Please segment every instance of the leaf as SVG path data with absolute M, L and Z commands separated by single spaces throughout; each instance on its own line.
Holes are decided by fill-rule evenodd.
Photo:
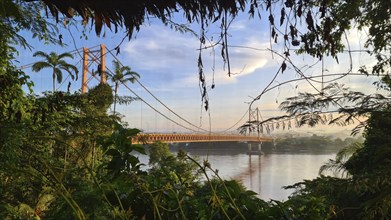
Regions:
M 125 137 L 131 137 L 135 136 L 139 133 L 142 132 L 138 129 L 132 128 L 134 129 L 126 129 L 125 135 L 127 136 Z
M 273 39 L 274 37 L 275 39 L 276 33 L 276 32 L 274 28 L 272 28 L 272 35 L 271 33 Z
M 272 14 L 269 15 L 269 20 L 272 26 L 273 24 L 274 26 L 274 18 Z
M 280 25 L 281 27 L 283 23 L 284 23 L 285 15 L 285 8 L 282 8 L 281 10 Z
M 121 157 L 121 156 L 120 152 L 116 149 L 111 148 L 111 149 L 108 150 L 105 154 L 110 156 L 117 157 Z
M 287 66 L 285 62 L 286 61 L 284 61 L 281 66 L 281 69 L 282 73 L 286 70 Z
M 293 46 L 299 46 L 300 44 L 300 42 L 298 40 L 294 39 L 295 40 L 291 40 L 293 41 L 291 42 Z
M 132 167 L 136 167 L 138 163 L 139 165 L 140 161 L 137 157 L 136 157 L 133 155 L 128 155 L 126 159 L 128 162 L 129 163 L 130 163 Z
M 120 53 L 120 47 L 118 46 L 115 48 L 116 51 L 116 55 L 117 57 Z
M 125 164 L 123 160 L 121 159 L 123 158 L 118 157 L 114 157 L 107 165 L 107 169 L 115 171 L 117 171 L 117 172 L 122 170 L 123 169 Z
M 255 192 L 250 190 L 246 190 L 248 191 L 245 191 L 245 194 L 248 196 L 254 196 L 259 195 Z
M 308 11 L 306 18 L 306 20 L 308 27 L 309 30 L 314 30 L 314 22 L 310 11 Z
M 137 145 L 139 144 L 135 145 L 132 145 L 134 150 L 140 153 L 145 155 L 146 154 L 145 149 L 142 145 Z
M 297 14 L 300 18 L 302 14 L 302 5 L 300 2 L 298 5 Z
M 271 0 L 267 0 L 266 10 L 268 10 L 271 6 Z
M 290 27 L 290 34 L 292 39 L 296 37 L 297 35 L 297 29 L 292 25 L 290 25 L 289 29 Z
M 285 6 L 289 8 L 292 8 L 293 4 L 294 4 L 293 1 L 294 0 L 286 0 L 285 2 Z
M 97 13 L 95 13 L 95 31 L 98 36 L 100 35 L 102 28 L 103 23 L 101 15 Z

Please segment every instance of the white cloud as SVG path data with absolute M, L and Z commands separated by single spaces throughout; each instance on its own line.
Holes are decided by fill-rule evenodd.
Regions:
M 152 25 L 144 28 L 139 34 L 138 38 L 126 44 L 124 48 L 126 58 L 130 60 L 135 68 L 141 71 L 148 71 L 152 73 L 159 74 L 161 78 L 169 79 L 175 75 L 175 81 L 171 86 L 179 87 L 198 86 L 198 69 L 197 64 L 199 43 L 198 39 L 190 34 L 182 34 L 161 26 Z M 205 50 L 202 54 L 204 70 L 208 80 L 212 78 L 213 70 L 213 61 L 216 64 L 215 68 L 214 79 L 221 84 L 228 84 L 237 83 L 239 78 L 243 76 L 248 75 L 275 62 L 271 61 L 270 52 L 251 49 L 248 48 L 266 48 L 268 44 L 261 43 L 263 40 L 252 36 L 243 39 L 242 35 L 233 35 L 229 42 L 241 41 L 241 48 L 229 47 L 229 57 L 232 76 L 229 78 L 227 64 L 223 65 L 223 61 L 221 57 L 221 47 L 216 47 L 213 56 L 212 49 Z M 237 25 L 244 24 L 244 21 L 238 21 Z
M 243 19 L 241 20 L 235 20 L 230 26 L 230 30 L 235 31 L 242 31 L 246 29 L 248 25 L 246 24 L 249 22 Z
M 146 36 L 138 36 L 138 38 L 133 40 L 125 45 L 124 50 L 126 53 L 126 57 L 131 60 L 139 69 L 155 71 L 157 70 L 178 69 L 185 68 L 194 61 L 194 57 L 197 53 L 198 40 L 194 37 L 187 34 L 181 34 L 165 27 L 157 26 L 152 25 L 144 28 L 142 33 L 138 34 Z M 181 75 L 181 72 L 177 73 Z
M 276 60 L 272 60 L 270 53 L 266 50 L 256 50 L 259 49 L 265 49 L 268 45 L 262 43 L 254 38 L 249 38 L 247 39 L 241 39 L 243 40 L 242 44 L 238 47 L 229 47 L 229 56 L 231 75 L 228 75 L 228 63 L 224 64 L 223 60 L 220 55 L 221 51 L 220 47 L 215 48 L 215 57 L 213 57 L 213 53 L 210 53 L 211 49 L 204 51 L 203 55 L 204 73 L 209 76 L 207 78 L 211 79 L 213 72 L 213 59 L 215 63 L 214 81 L 221 85 L 230 84 L 239 82 L 239 78 L 248 75 L 255 73 L 258 70 L 276 65 Z M 198 78 L 194 77 L 187 77 L 183 82 L 189 82 L 194 83 L 198 81 Z

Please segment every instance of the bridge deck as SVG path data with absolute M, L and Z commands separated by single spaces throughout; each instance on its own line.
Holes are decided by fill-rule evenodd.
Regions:
M 133 143 L 152 143 L 158 141 L 165 143 L 201 142 L 221 142 L 236 141 L 257 142 L 272 142 L 272 138 L 266 137 L 249 136 L 239 135 L 222 135 L 210 134 L 212 135 L 206 134 L 139 134 L 134 138 L 132 140 Z

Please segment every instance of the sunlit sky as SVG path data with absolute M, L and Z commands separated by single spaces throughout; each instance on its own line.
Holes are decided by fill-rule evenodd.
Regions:
M 255 97 L 259 95 L 270 82 L 281 65 L 282 60 L 279 56 L 268 51 L 271 47 L 278 52 L 282 52 L 281 45 L 269 42 L 269 27 L 265 20 L 249 19 L 246 13 L 240 15 L 232 24 L 229 31 L 229 44 L 236 47 L 229 47 L 229 55 L 232 74 L 229 78 L 227 68 L 221 57 L 221 48 L 204 50 L 202 54 L 208 89 L 210 112 L 205 111 L 202 105 L 198 77 L 198 70 L 197 61 L 198 57 L 199 39 L 190 33 L 179 33 L 163 25 L 158 21 L 153 19 L 141 27 L 140 31 L 134 34 L 131 40 L 127 38 L 121 43 L 126 34 L 123 30 L 115 33 L 106 28 L 100 37 L 96 36 L 93 30 L 87 33 L 88 39 L 82 37 L 82 27 L 71 28 L 72 36 L 67 29 L 60 28 L 64 43 L 68 46 L 61 47 L 45 44 L 34 39 L 27 33 L 22 33 L 34 48 L 30 51 L 21 49 L 17 60 L 22 67 L 40 60 L 31 56 L 35 51 L 40 50 L 49 53 L 53 51 L 60 53 L 67 52 L 84 47 L 89 48 L 102 44 L 106 45 L 107 49 L 111 50 L 120 44 L 121 53 L 116 56 L 122 63 L 141 75 L 140 82 L 153 93 L 156 97 L 177 114 L 194 124 L 204 129 L 213 131 L 234 130 L 245 122 L 249 116 L 245 114 L 248 109 L 248 103 Z M 149 132 L 191 132 L 169 121 L 140 101 L 136 101 L 127 106 L 117 106 L 117 110 L 124 116 L 124 120 L 128 122 L 130 127 L 137 127 Z M 316 91 L 306 81 L 302 80 L 278 87 L 268 92 L 253 104 L 253 108 L 259 107 L 263 119 L 284 114 L 277 107 L 287 97 L 293 96 L 304 91 Z M 180 119 L 169 111 L 150 95 L 137 83 L 133 84 L 127 84 L 134 92 L 164 115 L 187 127 L 195 128 Z M 322 63 L 316 59 L 306 55 L 296 55 L 292 54 L 291 60 L 309 76 L 321 75 L 322 71 Z M 44 91 L 51 91 L 52 87 L 50 68 L 37 73 L 32 72 L 30 67 L 23 70 L 30 75 L 35 84 L 34 91 L 39 94 Z M 342 73 L 347 72 L 350 66 L 349 53 L 339 55 L 339 64 L 331 58 L 326 58 L 323 64 L 324 74 Z M 371 85 L 377 79 L 373 77 L 353 76 L 344 78 L 341 82 L 358 91 L 373 91 L 377 88 Z M 347 35 L 351 50 L 362 50 L 366 36 L 357 31 L 352 31 Z M 352 53 L 353 73 L 362 65 L 375 63 L 366 53 Z M 289 64 L 287 70 L 282 74 L 278 75 L 272 86 L 300 77 L 293 70 Z M 217 39 L 220 33 L 218 28 L 220 24 L 209 26 L 207 37 L 212 42 Z M 76 54 L 73 60 L 68 61 L 82 70 L 81 54 Z M 69 79 L 64 71 L 64 82 L 58 89 L 66 92 Z M 119 90 L 119 95 L 126 95 L 135 96 L 128 89 L 123 86 Z M 341 129 L 335 127 L 323 127 L 310 130 L 312 132 Z M 107 68 L 112 69 L 113 55 L 107 54 Z M 80 80 L 72 83 L 71 89 L 75 91 L 80 89 L 81 84 Z M 191 28 L 198 34 L 199 27 L 192 24 Z M 320 90 L 323 85 L 314 83 L 315 87 Z M 98 80 L 93 80 L 92 84 L 96 84 Z M 212 82 L 216 88 L 211 89 Z M 96 64 L 90 67 L 96 69 Z M 333 79 L 329 77 L 324 80 Z

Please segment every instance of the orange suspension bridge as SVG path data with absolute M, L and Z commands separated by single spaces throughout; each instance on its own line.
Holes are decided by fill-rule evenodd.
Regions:
M 181 133 L 141 133 L 132 139 L 132 143 L 146 144 L 159 141 L 165 143 L 178 143 L 201 142 L 248 142 L 249 152 L 254 152 L 258 155 L 261 151 L 261 146 L 262 142 L 273 142 L 272 137 L 261 137 L 260 133 L 256 131 L 251 135 L 251 131 L 247 135 L 231 134 L 216 134 L 191 123 L 179 115 L 163 103 L 155 96 L 143 85 L 136 78 L 136 80 L 144 89 L 173 114 L 188 125 L 184 125 L 168 117 L 160 112 L 144 100 L 132 90 L 125 83 L 121 83 L 140 100 L 162 116 L 175 124 L 192 132 L 191 134 Z M 106 54 L 111 54 L 113 58 L 120 62 L 111 52 L 111 50 L 106 50 L 105 46 L 101 44 L 99 49 L 84 48 L 73 51 L 74 54 L 80 54 L 82 66 L 81 89 L 81 93 L 86 93 L 88 89 L 88 84 L 94 79 L 98 80 L 101 83 L 107 83 L 107 74 L 113 74 L 113 71 L 106 67 Z M 248 111 L 249 117 L 249 121 L 259 121 L 258 109 L 254 110 L 250 108 Z M 258 143 L 258 149 L 255 151 L 252 150 L 251 145 L 253 142 Z M 95 72 L 94 70 L 90 70 L 92 64 L 97 64 L 99 69 Z M 26 68 L 32 65 L 23 66 L 20 68 Z M 234 127 L 237 123 L 235 125 L 225 131 L 227 131 Z M 240 120 L 247 114 L 246 113 Z

